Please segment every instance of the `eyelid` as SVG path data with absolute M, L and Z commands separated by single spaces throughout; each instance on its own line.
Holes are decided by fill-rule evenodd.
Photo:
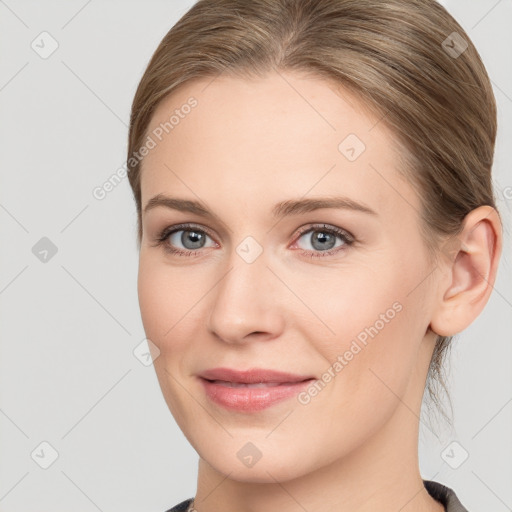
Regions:
M 159 232 L 156 238 L 168 238 L 172 234 L 178 231 L 191 231 L 196 230 L 202 232 L 206 234 L 216 242 L 215 237 L 210 229 L 205 227 L 198 224 L 190 223 L 183 223 L 180 224 L 168 226 Z
M 310 231 L 318 231 L 324 229 L 324 230 L 338 234 L 340 236 L 344 236 L 348 241 L 352 242 L 356 241 L 355 237 L 348 231 L 342 228 L 332 225 L 325 223 L 311 223 L 310 225 L 299 228 L 297 239 L 306 233 Z
M 215 240 L 215 236 L 209 228 L 193 223 L 183 223 L 169 226 L 159 231 L 158 237 L 167 237 L 177 231 L 184 230 L 192 230 L 196 229 L 199 231 L 205 232 L 211 238 Z M 324 229 L 345 235 L 350 241 L 355 241 L 355 237 L 347 230 L 325 223 L 310 223 L 307 225 L 299 228 L 295 239 L 300 238 L 303 234 L 316 229 Z

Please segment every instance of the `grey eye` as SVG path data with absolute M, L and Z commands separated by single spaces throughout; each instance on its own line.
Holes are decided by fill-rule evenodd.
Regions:
M 191 250 L 201 249 L 201 248 L 205 247 L 205 240 L 210 237 L 205 233 L 199 230 L 191 229 L 181 229 L 174 232 L 169 235 L 169 240 L 171 244 L 176 247 Z M 180 242 L 183 247 L 180 247 Z
M 306 247 L 301 247 L 306 250 L 323 251 L 328 251 L 336 247 L 346 244 L 346 239 L 340 234 L 324 228 L 314 228 L 302 234 L 298 240 L 305 239 L 306 241 Z M 336 239 L 340 239 L 340 243 L 336 244 Z

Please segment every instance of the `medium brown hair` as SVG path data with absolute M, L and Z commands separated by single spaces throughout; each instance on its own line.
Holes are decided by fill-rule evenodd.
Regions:
M 198 0 L 167 33 L 154 53 L 140 82 L 132 104 L 128 145 L 128 174 L 138 212 L 138 247 L 142 238 L 141 201 L 141 161 L 132 157 L 143 146 L 151 118 L 162 99 L 192 79 L 217 76 L 221 73 L 242 77 L 263 77 L 273 70 L 288 70 L 308 73 L 335 83 L 350 92 L 390 130 L 400 149 L 400 169 L 421 197 L 421 229 L 430 254 L 443 254 L 442 242 L 461 232 L 464 216 L 482 204 L 496 208 L 491 176 L 497 126 L 495 101 L 491 84 L 479 54 L 464 30 L 442 6 L 432 0 Z M 429 369 L 427 386 L 430 397 L 446 419 L 436 389 L 447 391 L 442 363 L 453 338 L 438 336 Z

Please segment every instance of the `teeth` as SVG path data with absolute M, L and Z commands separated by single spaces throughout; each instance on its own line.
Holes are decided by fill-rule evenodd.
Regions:
M 253 388 L 259 388 L 274 387 L 279 385 L 283 383 L 277 382 L 254 383 L 249 384 L 245 383 L 237 383 L 219 380 L 215 380 L 211 382 L 223 385 L 227 387 L 240 388 L 240 387 Z

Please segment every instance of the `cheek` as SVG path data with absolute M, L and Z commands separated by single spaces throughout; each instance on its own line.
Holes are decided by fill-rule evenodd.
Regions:
M 188 415 L 183 412 L 190 408 L 190 396 L 183 389 L 179 382 L 189 369 L 183 355 L 190 345 L 189 341 L 191 337 L 190 326 L 202 325 L 197 319 L 192 317 L 198 309 L 193 307 L 197 300 L 194 288 L 190 288 L 190 280 L 184 271 L 172 270 L 155 257 L 141 251 L 139 262 L 138 281 L 137 285 L 140 311 L 146 337 L 150 339 L 158 349 L 159 353 L 152 363 L 164 398 L 170 411 L 184 433 L 189 433 Z
M 174 350 L 179 350 L 179 346 L 187 337 L 180 334 L 184 327 L 190 324 L 190 319 L 194 314 L 194 304 L 198 301 L 201 292 L 196 285 L 197 281 L 190 279 L 190 275 L 184 270 L 170 268 L 147 253 L 141 252 L 139 263 L 138 280 L 138 293 L 141 316 L 146 335 L 160 350 L 165 355 L 172 344 Z
M 316 331 L 310 326 L 306 336 L 315 342 L 315 347 L 325 360 L 325 367 L 319 371 L 335 373 L 334 385 L 328 384 L 334 394 L 349 408 L 356 408 L 360 411 L 374 407 L 379 396 L 386 403 L 395 401 L 392 391 L 400 395 L 404 394 L 412 370 L 415 366 L 419 347 L 424 335 L 425 313 L 422 309 L 422 287 L 413 290 L 421 280 L 419 276 L 425 276 L 422 264 L 397 260 L 379 268 L 371 267 L 339 273 L 337 278 L 325 283 L 321 290 L 310 291 L 305 300 L 318 315 L 329 330 L 322 328 L 322 336 L 318 335 L 318 324 Z
M 329 271 L 329 279 L 320 280 L 308 278 L 308 283 L 294 283 L 298 289 L 308 290 L 307 294 L 302 295 L 304 301 L 323 324 L 322 334 L 328 334 L 320 339 L 320 348 L 325 349 L 339 345 L 336 349 L 345 347 L 345 343 L 357 337 L 362 342 L 369 337 L 368 330 L 375 331 L 374 326 L 381 332 L 387 330 L 392 323 L 396 323 L 399 317 L 399 311 L 402 307 L 406 293 L 401 277 L 395 274 L 393 269 L 388 267 L 385 272 L 381 273 L 369 266 L 364 266 L 360 268 L 351 268 Z M 315 287 L 311 286 L 311 281 L 315 282 Z
M 139 303 L 142 320 L 147 337 L 149 338 L 161 349 L 161 342 L 160 338 L 166 331 L 170 327 L 172 319 L 169 314 L 174 310 L 170 307 L 172 299 L 172 289 L 168 288 L 165 277 L 162 273 L 158 271 L 156 265 L 150 265 L 146 258 L 141 255 L 139 263 L 138 284 L 138 291 Z

